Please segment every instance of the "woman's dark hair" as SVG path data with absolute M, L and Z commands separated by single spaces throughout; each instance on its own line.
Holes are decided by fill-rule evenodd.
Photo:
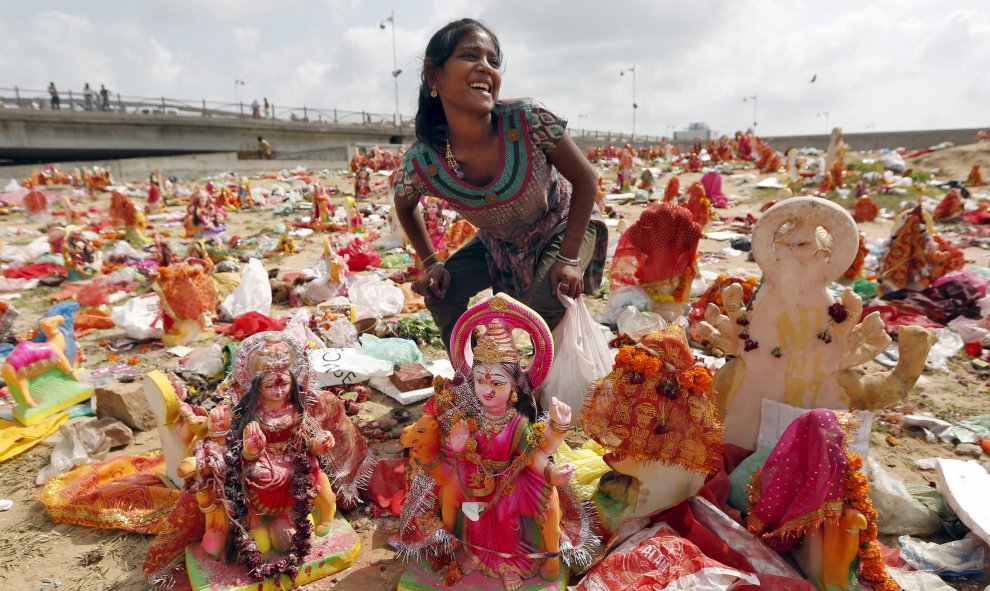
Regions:
M 440 100 L 431 96 L 431 88 L 426 75 L 434 69 L 442 69 L 457 45 L 465 35 L 473 31 L 485 32 L 493 41 L 500 64 L 502 60 L 502 53 L 498 39 L 493 32 L 477 20 L 464 18 L 449 23 L 435 33 L 429 41 L 424 56 L 418 100 L 418 108 L 415 120 L 416 135 L 418 140 L 432 146 L 442 145 L 446 137 L 447 125 L 445 114 Z

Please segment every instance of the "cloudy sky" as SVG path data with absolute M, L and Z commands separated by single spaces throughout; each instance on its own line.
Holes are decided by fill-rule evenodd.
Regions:
M 633 79 L 618 72 L 636 66 L 637 133 L 663 134 L 697 120 L 726 133 L 753 124 L 755 104 L 742 98 L 757 95 L 757 132 L 766 135 L 818 133 L 838 124 L 848 132 L 990 126 L 990 2 L 984 0 L 923 1 L 919 0 L 832 1 L 764 0 L 654 2 L 638 1 L 428 0 L 125 0 L 0 0 L 0 87 L 44 89 L 51 79 L 61 88 L 81 89 L 85 81 L 127 95 L 234 101 L 236 78 L 245 81 L 235 92 L 245 102 L 266 97 L 278 105 L 394 112 L 391 29 L 381 30 L 380 21 L 394 11 L 399 76 L 399 111 L 413 115 L 422 53 L 431 34 L 448 21 L 466 15 L 484 20 L 499 36 L 506 56 L 502 97 L 533 96 L 570 119 L 573 127 L 629 132 L 632 126 Z

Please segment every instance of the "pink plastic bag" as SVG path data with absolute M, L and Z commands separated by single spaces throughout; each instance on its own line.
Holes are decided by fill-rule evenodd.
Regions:
M 367 242 L 359 237 L 354 237 L 347 245 L 339 250 L 339 253 L 347 258 L 348 269 L 353 272 L 359 272 L 365 270 L 370 267 L 379 268 L 382 261 L 381 257 L 375 249 Z

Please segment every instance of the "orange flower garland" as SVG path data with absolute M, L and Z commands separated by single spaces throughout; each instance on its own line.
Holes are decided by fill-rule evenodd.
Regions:
M 620 350 L 616 357 L 616 365 L 620 365 L 632 371 L 643 375 L 647 377 L 653 377 L 658 374 L 661 366 L 661 360 L 644 351 L 638 349 L 632 346 L 623 346 Z
M 702 366 L 695 366 L 680 373 L 678 377 L 678 382 L 681 388 L 688 390 L 693 393 L 700 394 L 708 392 L 713 384 L 713 378 L 706 368 Z
M 891 579 L 882 560 L 880 548 L 876 541 L 878 531 L 876 523 L 878 516 L 868 495 L 870 487 L 866 476 L 859 471 L 863 464 L 862 458 L 857 453 L 848 453 L 849 465 L 845 485 L 845 502 L 853 509 L 863 514 L 869 526 L 860 532 L 859 565 L 861 576 L 872 585 L 875 591 L 900 591 L 900 586 Z

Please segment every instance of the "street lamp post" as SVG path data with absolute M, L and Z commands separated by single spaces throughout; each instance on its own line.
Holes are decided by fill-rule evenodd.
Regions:
M 582 126 L 581 121 L 583 119 L 587 119 L 589 115 L 583 114 L 579 114 L 578 117 L 578 128 L 582 130 L 582 135 L 586 135 L 586 129 Z
M 245 86 L 245 81 L 242 79 L 234 79 L 235 101 L 239 107 L 240 115 L 243 116 L 243 107 L 240 102 L 239 97 L 238 86 Z
M 829 113 L 830 112 L 826 111 L 825 112 L 821 112 L 817 113 L 817 117 L 819 117 L 819 118 L 824 116 L 825 120 L 825 132 L 828 133 L 829 131 Z
M 633 84 L 633 100 L 632 107 L 633 111 L 632 118 L 632 131 L 633 141 L 635 141 L 636 119 L 636 110 L 638 107 L 636 100 L 636 67 L 635 65 L 631 67 L 620 71 L 620 76 L 624 76 L 626 72 L 631 72 Z
M 757 107 L 758 109 L 757 95 L 753 94 L 755 95 L 744 97 L 742 102 L 752 101 L 754 105 L 753 128 L 757 127 Z
M 397 66 L 396 40 L 395 33 L 394 11 L 390 11 L 390 16 L 380 22 L 380 29 L 386 29 L 386 23 L 391 23 L 392 33 L 393 59 L 393 66 L 392 75 L 394 79 L 395 95 L 395 105 L 394 124 L 398 127 L 400 126 L 398 77 L 402 72 Z

